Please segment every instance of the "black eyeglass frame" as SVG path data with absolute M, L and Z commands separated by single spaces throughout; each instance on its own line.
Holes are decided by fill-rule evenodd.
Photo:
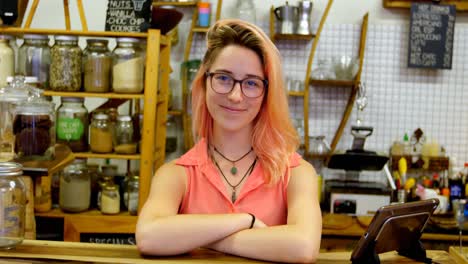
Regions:
M 237 83 L 239 83 L 241 88 L 242 94 L 248 98 L 257 98 L 265 94 L 268 88 L 268 80 L 259 78 L 257 77 L 250 77 L 240 80 L 233 78 L 230 74 L 218 72 L 208 72 L 208 71 L 204 73 L 206 77 L 210 77 L 210 85 L 213 91 L 219 94 L 227 94 L 231 93 Z M 213 88 L 212 81 L 212 77 L 216 74 L 223 74 L 227 75 L 231 77 L 233 81 L 233 85 L 229 91 L 225 93 L 221 93 L 217 91 Z M 254 78 L 260 80 L 264 84 L 264 88 L 262 92 L 259 96 L 253 97 L 247 96 L 244 92 L 242 85 L 242 83 L 246 80 L 251 79 Z

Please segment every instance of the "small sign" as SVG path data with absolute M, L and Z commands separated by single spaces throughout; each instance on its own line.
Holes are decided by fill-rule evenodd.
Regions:
M 416 3 L 412 3 L 411 8 L 410 28 L 408 58 L 408 67 L 442 69 L 452 69 L 452 60 L 454 33 L 456 10 L 454 5 L 424 4 Z
M 80 236 L 80 242 L 94 243 L 103 244 L 121 244 L 136 245 L 136 241 L 135 236 L 134 234 L 121 234 L 99 233 L 81 233 Z
M 108 0 L 108 3 L 106 15 L 105 31 L 124 32 L 146 32 L 149 27 L 150 23 L 151 13 L 151 0 Z

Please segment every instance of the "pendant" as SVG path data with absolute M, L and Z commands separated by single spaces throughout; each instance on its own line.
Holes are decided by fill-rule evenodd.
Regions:
M 235 187 L 233 190 L 231 199 L 233 203 L 234 203 L 237 198 L 236 193 Z
M 237 171 L 237 167 L 233 166 L 230 171 L 232 173 L 230 174 L 236 175 L 238 170 Z

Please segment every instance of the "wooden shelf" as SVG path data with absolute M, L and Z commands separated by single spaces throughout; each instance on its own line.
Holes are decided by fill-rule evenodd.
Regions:
M 99 93 L 77 92 L 62 92 L 47 90 L 45 90 L 44 93 L 45 96 L 50 96 L 71 97 L 81 97 L 85 98 L 88 97 L 103 98 L 118 99 L 142 99 L 144 98 L 144 94 L 132 94 L 110 93 Z
M 382 5 L 386 8 L 401 8 L 408 9 L 411 7 L 411 3 L 413 2 L 422 3 L 426 3 L 430 4 L 438 1 L 427 0 L 425 1 L 421 0 L 417 1 L 407 0 L 384 0 Z M 467 1 L 455 0 L 443 0 L 439 3 L 437 4 L 450 5 L 455 5 L 457 11 L 468 11 L 468 3 Z
M 209 29 L 208 27 L 195 27 L 191 30 L 194 32 L 203 33 L 207 33 Z
M 342 86 L 353 87 L 356 83 L 356 81 L 352 80 L 323 80 L 311 79 L 310 82 L 310 84 L 315 85 L 327 86 L 325 85 L 334 86 L 338 86 L 336 87 Z
M 279 39 L 286 40 L 304 40 L 308 41 L 314 38 L 315 36 L 315 34 L 304 35 L 298 34 L 282 34 L 276 33 L 273 38 L 276 40 L 281 40 Z
M 36 212 L 35 215 L 40 217 L 55 218 L 62 218 L 68 216 L 83 216 L 104 217 L 102 218 L 111 217 L 128 217 L 135 218 L 138 216 L 131 216 L 127 211 L 123 212 L 121 212 L 118 214 L 112 215 L 108 215 L 102 214 L 99 210 L 95 209 L 93 209 L 78 213 L 69 213 L 65 212 L 58 208 L 55 208 L 47 212 Z
M 305 96 L 305 92 L 303 91 L 288 91 L 288 95 L 291 96 L 299 97 L 303 97 Z
M 155 6 L 169 6 L 186 7 L 192 7 L 197 5 L 197 1 L 178 2 L 169 2 L 159 1 L 153 0 L 152 5 Z
M 182 114 L 182 110 L 170 110 L 169 112 L 168 110 L 168 115 L 177 116 L 183 115 Z
M 77 158 L 90 158 L 109 159 L 122 159 L 135 160 L 139 160 L 141 156 L 139 155 L 141 154 L 122 154 L 110 153 L 106 153 L 100 154 L 102 153 L 82 152 L 72 154 Z

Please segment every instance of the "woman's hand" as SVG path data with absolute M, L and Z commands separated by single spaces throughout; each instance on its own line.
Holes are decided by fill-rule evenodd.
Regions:
M 259 228 L 263 228 L 268 227 L 265 223 L 258 218 L 256 218 L 254 224 L 255 225 L 251 228 L 254 229 Z

